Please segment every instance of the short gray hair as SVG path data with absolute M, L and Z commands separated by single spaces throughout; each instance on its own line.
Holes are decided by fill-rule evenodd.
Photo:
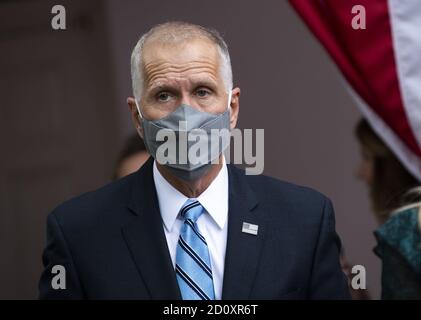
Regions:
M 136 100 L 139 104 L 142 93 L 144 82 L 142 62 L 142 53 L 144 44 L 148 39 L 153 38 L 165 43 L 172 42 L 176 43 L 187 39 L 200 37 L 205 38 L 213 42 L 217 47 L 220 57 L 220 71 L 227 93 L 233 88 L 233 80 L 231 62 L 228 47 L 221 35 L 216 30 L 185 22 L 177 22 L 169 22 L 157 25 L 141 36 L 133 50 L 131 56 L 131 72 L 133 93 Z

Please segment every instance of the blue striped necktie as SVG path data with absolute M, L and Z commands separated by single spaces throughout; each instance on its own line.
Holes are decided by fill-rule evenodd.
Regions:
M 196 200 L 188 199 L 180 211 L 180 215 L 184 220 L 184 225 L 182 226 L 176 251 L 176 276 L 183 300 L 215 300 L 213 281 L 210 258 L 207 244 L 205 239 L 200 232 L 196 223 L 197 219 L 205 211 L 201 204 Z

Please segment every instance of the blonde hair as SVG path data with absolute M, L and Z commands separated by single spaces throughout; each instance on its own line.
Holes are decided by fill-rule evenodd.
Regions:
M 418 228 L 421 233 L 421 186 L 418 186 L 413 188 L 406 192 L 402 198 L 402 202 L 400 206 L 393 210 L 392 209 L 391 215 L 394 215 L 402 211 L 417 208 L 418 210 Z

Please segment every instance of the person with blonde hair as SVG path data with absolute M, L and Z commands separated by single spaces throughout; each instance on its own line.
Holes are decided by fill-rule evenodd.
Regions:
M 358 177 L 369 186 L 372 208 L 380 225 L 374 233 L 378 244 L 374 249 L 375 254 L 382 260 L 382 299 L 421 299 L 421 183 L 409 173 L 390 149 L 373 130 L 366 120 L 360 120 L 356 127 L 356 135 L 360 145 L 363 159 L 357 173 Z

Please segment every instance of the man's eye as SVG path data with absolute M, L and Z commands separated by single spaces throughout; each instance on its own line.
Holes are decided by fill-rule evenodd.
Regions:
M 200 97 L 205 97 L 211 93 L 207 90 L 203 89 L 200 89 L 196 91 L 196 95 Z
M 162 102 L 165 102 L 169 100 L 170 98 L 170 94 L 167 92 L 162 92 L 157 95 L 157 99 Z

